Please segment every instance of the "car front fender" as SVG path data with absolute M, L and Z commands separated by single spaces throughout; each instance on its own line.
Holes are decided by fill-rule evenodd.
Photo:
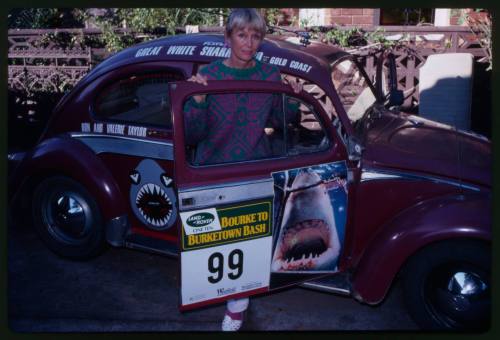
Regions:
M 425 201 L 403 211 L 380 230 L 371 241 L 360 259 L 353 273 L 352 280 L 352 294 L 359 301 L 370 304 L 377 304 L 382 301 L 389 289 L 393 280 L 404 264 L 415 252 L 429 244 L 444 240 L 457 239 L 477 239 L 491 242 L 491 194 L 478 192 L 444 196 Z
M 38 145 L 34 149 L 27 153 L 16 169 L 10 184 L 14 190 L 19 190 L 24 184 L 28 183 L 36 185 L 36 179 L 42 179 L 54 175 L 62 175 L 67 176 L 81 183 L 92 195 L 96 200 L 106 221 L 126 214 L 126 206 L 118 186 L 109 170 L 90 148 L 81 142 L 66 135 L 62 135 L 48 139 Z

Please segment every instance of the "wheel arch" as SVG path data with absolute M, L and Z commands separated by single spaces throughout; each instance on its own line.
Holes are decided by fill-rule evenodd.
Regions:
M 437 245 L 447 241 L 472 240 L 486 244 L 491 243 L 491 207 L 489 194 L 473 193 L 474 194 L 452 195 L 435 198 L 421 203 L 405 210 L 380 229 L 363 253 L 353 273 L 352 286 L 353 296 L 359 301 L 374 305 L 380 303 L 385 297 L 397 275 L 403 270 L 410 259 L 421 250 L 432 245 Z
M 89 147 L 77 140 L 66 136 L 57 136 L 49 139 L 40 144 L 27 154 L 19 166 L 11 183 L 17 189 L 13 199 L 21 199 L 20 204 L 26 209 L 26 198 L 30 201 L 37 185 L 47 178 L 54 176 L 63 176 L 68 177 L 82 184 L 86 189 L 96 200 L 103 217 L 107 221 L 126 213 L 126 205 L 119 188 L 112 175 L 104 164 Z

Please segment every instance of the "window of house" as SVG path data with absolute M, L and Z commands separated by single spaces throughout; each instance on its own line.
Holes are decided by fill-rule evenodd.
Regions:
M 429 8 L 386 8 L 380 10 L 380 25 L 404 25 L 431 24 L 434 22 L 434 13 L 433 9 Z
M 206 165 L 252 161 L 262 159 L 277 158 L 317 152 L 327 149 L 330 144 L 326 133 L 318 118 L 313 106 L 296 97 L 275 93 L 250 93 L 209 94 L 201 104 L 193 97 L 188 98 L 184 106 L 184 119 L 187 160 L 194 165 Z
M 183 76 L 179 73 L 174 71 L 160 71 L 129 75 L 109 85 L 102 91 L 95 100 L 94 111 L 96 118 L 107 120 L 144 125 L 150 125 L 168 128 L 172 127 L 171 111 L 168 87 L 169 83 L 173 81 L 182 80 Z

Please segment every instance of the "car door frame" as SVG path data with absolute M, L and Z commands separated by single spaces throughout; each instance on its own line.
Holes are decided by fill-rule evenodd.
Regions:
M 189 82 L 175 82 L 171 84 L 170 89 L 171 93 L 174 137 L 174 151 L 176 184 L 179 188 L 200 185 L 208 183 L 213 184 L 219 184 L 237 179 L 243 176 L 252 179 L 267 176 L 272 172 L 336 161 L 347 160 L 347 150 L 345 146 L 321 105 L 314 97 L 304 91 L 296 95 L 291 87 L 277 82 L 259 81 L 229 81 L 211 81 L 207 87 Z M 250 92 L 278 92 L 293 96 L 310 104 L 314 109 L 331 143 L 329 148 L 323 151 L 307 154 L 303 154 L 287 157 L 266 159 L 236 163 L 204 166 L 192 166 L 187 163 L 185 152 L 184 120 L 181 113 L 183 108 L 184 98 L 199 93 L 226 93 L 235 91 Z

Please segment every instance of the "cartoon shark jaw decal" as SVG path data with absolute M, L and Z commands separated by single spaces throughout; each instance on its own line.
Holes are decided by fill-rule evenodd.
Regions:
M 165 174 L 165 172 L 156 161 L 149 159 L 145 159 L 140 162 L 138 166 L 130 172 L 130 179 L 131 183 L 130 190 L 130 203 L 132 210 L 139 221 L 149 228 L 156 230 L 164 230 L 170 228 L 174 225 L 177 218 L 176 197 L 173 187 L 173 180 Z
M 301 171 L 296 177 L 292 185 L 290 194 L 284 208 L 282 227 L 276 247 L 272 268 L 274 272 L 288 271 L 327 270 L 334 270 L 336 262 L 340 252 L 340 244 L 336 228 L 332 206 L 325 185 L 321 183 L 320 178 L 315 172 Z
M 172 203 L 164 190 L 158 185 L 149 183 L 143 186 L 142 186 L 137 195 L 136 204 L 143 218 L 149 223 L 157 227 L 165 226 L 169 220 L 172 214 Z

